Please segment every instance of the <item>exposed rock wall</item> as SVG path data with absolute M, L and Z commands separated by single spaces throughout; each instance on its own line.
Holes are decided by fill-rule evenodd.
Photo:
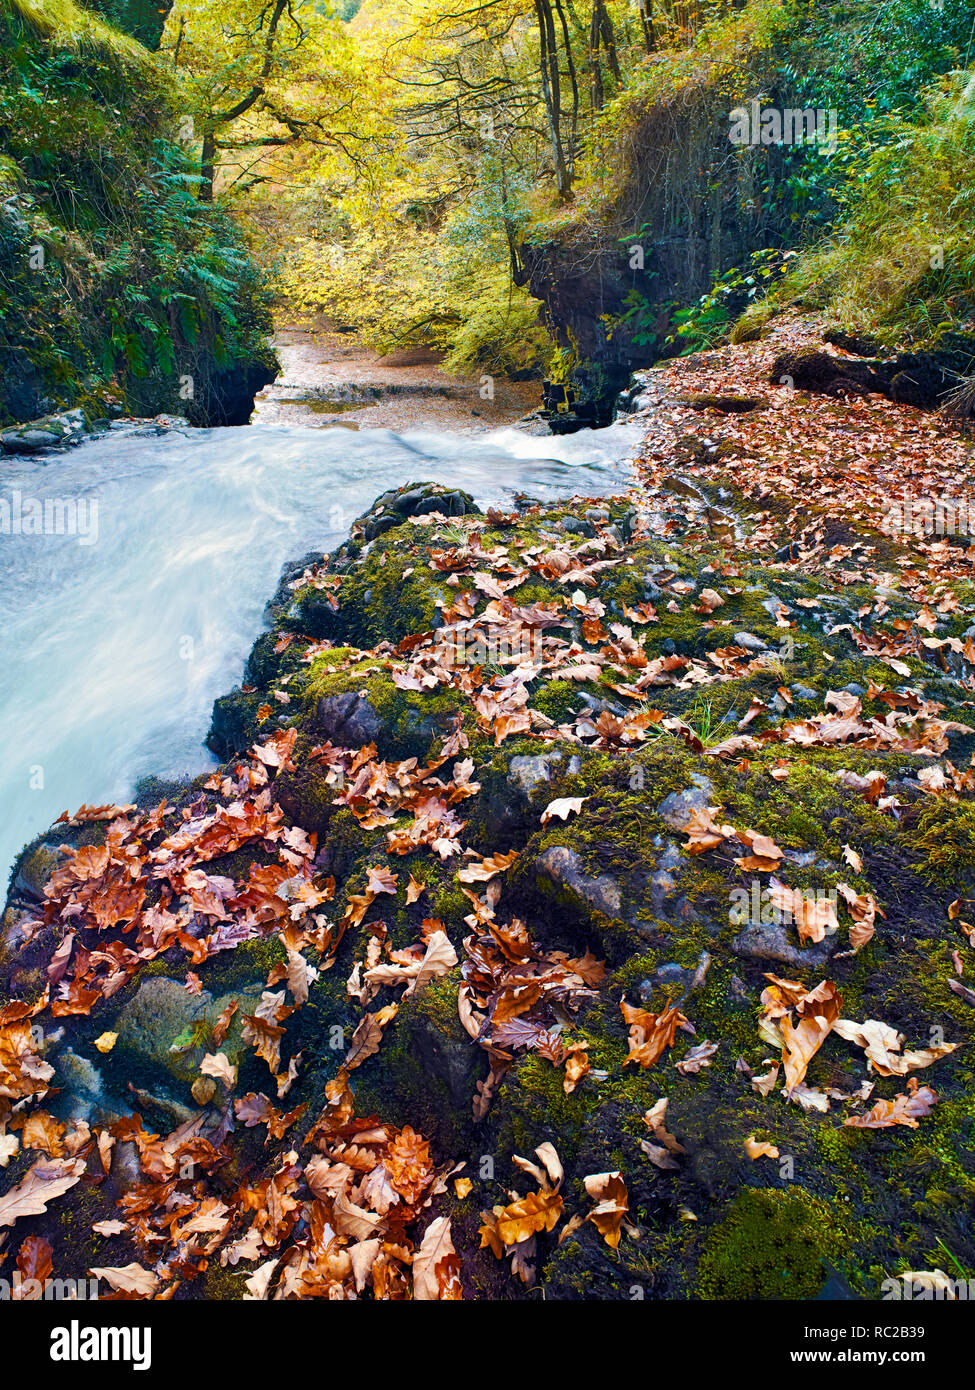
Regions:
M 692 73 L 661 83 L 662 95 L 641 109 L 635 106 L 622 149 L 613 153 L 617 191 L 595 218 L 588 209 L 547 237 L 543 231 L 527 235 L 516 248 L 519 281 L 543 302 L 545 318 L 558 341 L 575 352 L 578 362 L 572 381 L 584 418 L 607 423 L 615 397 L 631 372 L 665 355 L 664 337 L 673 308 L 692 304 L 727 269 L 745 263 L 751 252 L 784 243 L 792 228 L 788 207 L 775 194 L 786 168 L 781 150 L 773 145 L 732 145 L 730 111 L 762 90 L 766 106 L 789 107 L 790 97 L 776 77 L 776 50 L 742 40 L 733 66 L 704 58 Z M 629 313 L 636 294 L 644 304 L 639 315 Z

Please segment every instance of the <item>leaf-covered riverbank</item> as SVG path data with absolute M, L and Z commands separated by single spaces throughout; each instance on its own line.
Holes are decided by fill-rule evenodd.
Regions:
M 3 923 L 2 1107 L 6 1259 L 154 1297 L 456 1297 L 651 1298 L 813 1298 L 830 1281 L 870 1299 L 905 1271 L 971 1272 L 972 988 L 972 604 L 966 534 L 925 534 L 923 499 L 943 496 L 965 445 L 928 415 L 877 397 L 814 397 L 767 380 L 778 351 L 820 345 L 814 324 L 789 324 L 772 341 L 701 355 L 649 375 L 649 438 L 631 497 L 478 516 L 463 493 L 420 483 L 380 498 L 339 551 L 288 568 L 239 690 L 217 704 L 213 738 L 226 762 L 219 772 L 140 807 L 89 808 L 61 822 L 25 860 Z M 823 461 L 825 439 L 856 452 L 840 473 Z M 916 535 L 902 522 L 908 494 L 915 502 Z

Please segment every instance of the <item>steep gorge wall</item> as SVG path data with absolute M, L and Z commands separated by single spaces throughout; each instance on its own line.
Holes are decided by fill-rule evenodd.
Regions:
M 23 5 L 17 0 L 0 0 L 0 426 L 80 405 L 93 417 L 120 411 L 133 414 L 180 413 L 201 425 L 245 424 L 257 390 L 274 378 L 278 365 L 267 344 L 272 321 L 260 274 L 228 218 L 196 197 L 192 155 L 176 142 L 178 94 L 156 59 L 136 40 L 72 3 Z M 140 30 L 139 6 L 118 4 L 135 33 Z
M 621 147 L 611 154 L 616 174 L 616 193 L 595 217 L 589 209 L 547 232 L 540 228 L 517 247 L 518 279 L 543 303 L 546 321 L 558 340 L 573 352 L 578 364 L 572 376 L 582 413 L 593 412 L 601 423 L 608 419 L 615 396 L 631 372 L 665 355 L 664 337 L 673 309 L 696 301 L 723 271 L 747 261 L 750 252 L 785 243 L 792 225 L 787 204 L 774 194 L 787 175 L 790 154 L 775 146 L 735 146 L 729 139 L 731 110 L 762 92 L 765 104 L 783 108 L 793 104 L 776 74 L 789 37 L 757 40 L 749 30 L 719 57 L 703 54 L 669 75 L 662 65 L 678 55 L 661 57 L 659 92 L 654 100 L 633 99 Z M 639 314 L 628 314 L 634 293 L 642 298 Z

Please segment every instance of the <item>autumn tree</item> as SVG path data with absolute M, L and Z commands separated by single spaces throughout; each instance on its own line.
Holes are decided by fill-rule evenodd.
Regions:
M 200 199 L 211 200 L 219 170 L 223 167 L 228 183 L 251 182 L 264 176 L 257 172 L 262 151 L 295 144 L 330 144 L 351 155 L 355 135 L 348 120 L 350 105 L 343 95 L 342 64 L 348 57 L 348 44 L 339 22 L 311 0 L 179 0 L 170 15 L 161 47 L 179 77 L 191 108 L 190 133 L 200 141 Z

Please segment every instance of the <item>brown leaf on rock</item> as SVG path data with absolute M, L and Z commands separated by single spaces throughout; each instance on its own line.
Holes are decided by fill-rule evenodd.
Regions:
M 427 1228 L 413 1258 L 413 1296 L 416 1301 L 437 1301 L 443 1299 L 445 1283 L 438 1271 L 441 1262 L 457 1255 L 452 1242 L 451 1222 L 449 1217 L 443 1216 L 434 1219 Z
M 862 1025 L 848 1019 L 836 1019 L 835 1026 L 836 1033 L 865 1051 L 869 1068 L 882 1076 L 903 1076 L 910 1072 L 928 1067 L 941 1058 L 955 1051 L 960 1044 L 944 1042 L 926 1048 L 901 1052 L 904 1036 L 883 1021 L 867 1019 Z
M 21 1132 L 21 1141 L 24 1149 L 42 1150 L 52 1158 L 63 1158 L 66 1152 L 64 1141 L 66 1125 L 44 1110 L 36 1110 L 27 1117 Z
M 773 880 L 768 889 L 769 902 L 785 915 L 786 919 L 795 923 L 801 941 L 821 942 L 828 933 L 838 931 L 839 924 L 833 899 L 825 894 L 808 892 L 798 889 L 794 889 Z
M 46 1209 L 47 1203 L 60 1196 L 80 1181 L 85 1169 L 84 1159 L 76 1158 L 61 1159 L 41 1159 L 32 1166 L 16 1186 L 0 1196 L 0 1227 L 11 1226 L 20 1218 L 42 1214 Z
M 787 1096 L 804 1080 L 809 1063 L 839 1019 L 841 999 L 833 982 L 824 980 L 815 989 L 805 993 L 795 1006 L 800 1016 L 798 1025 L 793 1025 L 791 1013 L 783 1014 L 779 1024 L 783 1040 L 784 1087 Z
M 365 1061 L 379 1051 L 385 1028 L 398 1012 L 398 1005 L 390 1004 L 374 1013 L 365 1014 L 353 1034 L 349 1050 L 342 1064 L 346 1071 L 357 1068 Z
M 479 862 L 470 864 L 465 868 L 458 871 L 457 878 L 462 883 L 472 883 L 488 881 L 507 869 L 519 858 L 519 851 L 513 850 L 506 853 L 500 852 L 483 859 Z
M 689 1027 L 689 1021 L 679 1011 L 676 1004 L 670 1005 L 658 1015 L 644 1009 L 631 1006 L 624 999 L 620 1001 L 620 1009 L 629 1027 L 629 1052 L 623 1065 L 635 1062 L 642 1068 L 650 1068 L 673 1043 L 678 1027 Z
M 938 1093 L 929 1087 L 918 1087 L 916 1080 L 912 1077 L 908 1084 L 908 1092 L 897 1095 L 893 1100 L 879 1100 L 863 1115 L 848 1116 L 844 1121 L 844 1126 L 863 1128 L 885 1128 L 903 1126 L 914 1129 L 918 1128 L 918 1120 L 929 1115 L 938 1099 Z
M 558 1191 L 564 1178 L 564 1168 L 554 1145 L 549 1140 L 535 1148 L 535 1155 L 541 1162 L 537 1164 L 518 1155 L 513 1155 L 512 1161 L 517 1168 L 533 1176 L 543 1190 Z
M 563 1198 L 553 1190 L 544 1190 L 518 1199 L 505 1207 L 499 1215 L 496 1228 L 499 1237 L 505 1246 L 512 1246 L 538 1232 L 550 1232 L 557 1223 L 563 1211 Z
M 106 1281 L 113 1290 L 150 1299 L 158 1289 L 160 1282 L 159 1276 L 134 1261 L 124 1266 L 116 1267 L 91 1267 L 89 1271 L 96 1279 Z
M 753 1162 L 762 1157 L 779 1158 L 779 1149 L 767 1141 L 759 1141 L 753 1135 L 745 1139 L 745 1152 Z
M 53 1247 L 45 1236 L 27 1236 L 22 1243 L 15 1263 L 23 1281 L 33 1280 L 42 1285 L 53 1274 Z M 11 1297 L 15 1299 L 24 1297 L 22 1285 L 11 1290 Z
M 691 855 L 699 855 L 722 844 L 726 839 L 733 838 L 736 833 L 733 826 L 717 823 L 714 818 L 719 808 L 715 807 L 694 808 L 682 830 L 689 837 L 684 847 Z
M 874 937 L 876 916 L 883 915 L 871 894 L 859 894 L 847 884 L 839 883 L 836 890 L 843 898 L 853 920 L 850 930 L 850 942 L 854 954 L 862 948 Z
M 615 1250 L 619 1246 L 623 1218 L 628 1210 L 628 1192 L 620 1171 L 612 1171 L 585 1176 L 583 1180 L 587 1193 L 597 1204 L 587 1219 L 593 1222 L 608 1245 Z
M 563 1088 L 566 1094 L 571 1094 L 580 1082 L 590 1071 L 590 1064 L 587 1050 L 584 1044 L 578 1043 L 570 1046 L 565 1055 L 565 1074 L 563 1082 Z
M 564 821 L 571 814 L 579 813 L 588 797 L 563 797 L 551 801 L 542 813 L 540 819 L 541 824 L 546 825 L 554 818 L 558 817 Z

